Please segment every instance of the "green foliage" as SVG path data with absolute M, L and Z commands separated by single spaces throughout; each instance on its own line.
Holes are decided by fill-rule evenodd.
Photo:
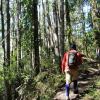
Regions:
M 4 78 L 9 80 L 9 81 L 11 85 L 15 84 L 15 82 L 21 80 L 21 83 L 19 87 L 17 87 L 17 90 L 22 98 L 27 98 L 30 100 L 33 98 L 41 98 L 41 100 L 50 100 L 59 86 L 63 84 L 65 82 L 64 77 L 64 76 L 59 73 L 59 57 L 55 56 L 54 54 L 54 50 L 51 49 L 54 47 L 50 47 L 46 45 L 40 41 L 40 48 L 41 50 L 39 51 L 40 55 L 40 65 L 41 63 L 40 69 L 40 73 L 36 76 L 32 76 L 34 72 L 34 71 L 30 63 L 31 63 L 31 54 L 33 49 L 33 54 L 34 52 L 34 35 L 33 31 L 34 27 L 32 25 L 33 21 L 32 16 L 33 18 L 33 11 L 32 13 L 33 8 L 33 4 L 37 3 L 38 0 L 22 0 L 21 3 L 21 13 L 19 13 L 20 19 L 19 24 L 19 28 L 21 32 L 21 48 L 22 56 L 20 62 L 20 66 L 17 66 L 17 48 L 15 47 L 11 56 L 11 64 L 8 68 L 2 69 L 4 68 L 0 67 L 0 94 L 2 90 L 3 92 L 4 86 Z M 87 32 L 86 33 L 84 28 L 83 30 L 84 24 L 83 26 L 84 21 L 83 16 L 84 18 L 83 13 L 81 8 L 83 0 L 68 0 L 69 4 L 69 7 L 71 23 L 67 23 L 66 25 L 67 27 L 67 24 L 71 24 L 72 29 L 68 28 L 65 30 L 65 40 L 66 38 L 65 44 L 65 48 L 67 51 L 69 46 L 68 42 L 67 37 L 68 39 L 68 33 L 70 33 L 70 31 L 75 32 L 75 34 L 71 34 L 71 36 L 70 40 L 74 40 L 77 44 L 78 48 L 79 51 L 83 51 L 84 55 L 88 52 L 89 57 L 95 58 L 95 51 L 96 45 L 94 35 L 95 34 L 92 30 Z M 45 8 L 49 7 L 50 12 L 48 12 L 46 8 L 45 11 L 45 18 L 43 18 L 40 16 L 38 16 L 41 21 L 36 24 L 40 24 L 39 29 L 39 38 L 45 39 L 47 41 L 46 42 L 53 42 L 53 34 L 52 36 L 52 40 L 50 36 L 48 37 L 50 33 L 54 34 L 53 33 L 56 27 L 54 19 L 52 3 L 54 3 L 50 0 L 48 0 L 48 5 L 44 4 Z M 99 91 L 96 91 L 96 90 L 95 86 L 99 86 L 100 82 L 98 80 L 94 86 L 90 88 L 90 91 L 89 95 L 94 97 L 92 98 L 99 98 Z M 14 16 L 15 20 L 16 20 L 17 13 L 20 12 L 19 9 L 15 9 L 17 8 L 17 3 L 13 0 L 11 5 L 14 3 L 16 3 L 14 7 L 10 9 L 14 9 L 13 10 L 9 12 L 12 14 L 10 19 L 12 20 Z M 60 42 L 60 35 L 61 37 L 60 30 L 60 8 L 59 3 L 61 2 L 55 1 L 58 3 L 57 14 L 59 20 L 58 21 L 58 34 L 59 39 L 56 41 Z M 88 17 L 90 18 L 85 19 L 86 23 L 92 23 L 91 16 L 91 12 L 89 12 Z M 41 6 L 40 1 L 37 9 L 41 11 L 37 13 L 43 16 L 43 10 L 44 9 L 40 10 Z M 49 27 L 49 25 L 47 17 L 47 12 L 49 16 L 50 14 L 50 19 L 52 26 L 49 31 Z M 16 22 L 14 27 L 15 34 L 18 27 L 17 26 L 18 23 L 15 21 Z M 85 64 L 82 69 L 84 71 L 89 67 L 85 67 L 89 65 Z M 43 31 L 43 27 L 45 27 L 47 33 L 42 33 Z M 0 57 L 3 54 L 1 48 L 0 50 Z M 99 18 L 93 20 L 99 23 Z M 11 29 L 11 38 L 12 36 L 13 32 L 11 27 Z M 45 19 L 45 25 L 43 25 L 43 20 Z M 22 67 L 22 71 L 20 68 L 20 71 L 18 67 Z M 4 76 L 4 71 L 6 72 L 6 76 Z M 58 45 L 54 44 L 55 48 Z M 66 16 L 66 12 L 65 11 L 64 16 Z M 86 49 L 86 45 L 87 47 L 87 52 Z M 35 62 L 33 61 L 32 61 L 33 64 Z M 66 22 L 64 18 L 65 24 Z M 16 38 L 17 36 L 13 37 Z M 5 12 L 6 11 L 2 12 L 5 13 Z M 49 41 L 49 37 L 50 39 L 50 41 Z M 55 60 L 55 62 L 52 61 Z M 58 48 L 61 46 L 57 47 Z
M 52 59 L 49 57 L 45 57 L 41 56 L 43 57 L 41 60 L 41 66 L 43 66 L 45 68 L 51 67 L 52 63 Z
M 38 75 L 34 77 L 28 76 L 24 77 L 24 82 L 22 86 L 21 86 L 17 89 L 19 93 L 21 96 L 26 98 L 29 99 L 29 98 L 31 99 L 35 98 L 34 99 L 40 98 L 42 100 L 48 100 L 52 98 L 54 97 L 52 96 L 54 96 L 56 92 L 55 92 L 58 88 L 58 86 L 62 85 L 64 83 L 63 79 L 64 81 L 64 76 L 62 75 L 57 74 L 55 73 L 56 74 L 46 71 L 48 72 L 42 72 L 38 74 Z
M 95 77 L 94 79 L 95 81 L 91 84 L 90 85 L 88 89 L 88 92 L 83 99 L 86 100 L 91 99 L 95 100 L 99 100 L 100 96 L 100 88 L 99 90 L 100 84 L 100 80 L 99 79 L 100 77 Z
M 1 65 L 0 68 L 0 94 L 2 90 L 3 92 L 4 86 L 4 82 L 3 73 L 3 69 Z

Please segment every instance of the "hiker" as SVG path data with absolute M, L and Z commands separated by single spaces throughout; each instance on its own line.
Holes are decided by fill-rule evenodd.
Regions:
M 66 84 L 65 86 L 66 90 L 66 99 L 69 100 L 69 93 L 70 87 L 70 83 L 73 82 L 74 94 L 78 94 L 78 83 L 77 85 L 78 73 L 79 65 L 82 64 L 82 58 L 84 55 L 80 53 L 76 50 L 76 46 L 77 45 L 73 44 L 70 46 L 70 50 L 64 54 L 64 56 L 61 63 L 62 63 L 61 66 L 62 72 L 65 72 Z

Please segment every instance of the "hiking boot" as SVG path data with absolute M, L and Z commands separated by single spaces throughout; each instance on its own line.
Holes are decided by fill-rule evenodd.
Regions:
M 68 96 L 66 96 L 66 100 L 70 100 Z
M 74 94 L 78 94 L 80 92 L 78 90 L 74 90 Z
M 72 81 L 75 83 L 73 85 L 74 89 L 74 94 L 78 94 L 78 84 L 77 80 Z

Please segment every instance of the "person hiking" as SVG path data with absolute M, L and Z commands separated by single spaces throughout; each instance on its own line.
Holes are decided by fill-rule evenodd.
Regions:
M 65 87 L 66 91 L 66 100 L 70 100 L 69 97 L 70 83 L 73 82 L 74 94 L 78 94 L 78 83 L 77 85 L 78 81 L 77 83 L 78 79 L 78 73 L 79 65 L 82 64 L 82 58 L 84 55 L 77 51 L 76 48 L 76 44 L 72 44 L 70 47 L 70 49 L 67 53 L 66 51 L 65 53 L 62 60 L 61 65 L 62 72 L 65 72 L 66 83 Z

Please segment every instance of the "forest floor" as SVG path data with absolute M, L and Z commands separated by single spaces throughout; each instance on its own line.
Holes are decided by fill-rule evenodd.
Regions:
M 71 83 L 70 99 L 71 100 L 100 100 L 100 64 L 91 64 L 91 66 L 87 67 L 89 68 L 84 71 L 85 72 L 80 73 L 79 80 L 78 78 L 79 82 L 78 80 L 79 90 L 79 95 L 75 94 L 73 94 L 72 89 L 73 83 Z M 63 86 L 59 89 L 58 90 L 54 98 L 54 100 L 66 100 L 65 97 L 65 87 Z M 99 98 L 98 96 L 99 94 Z

